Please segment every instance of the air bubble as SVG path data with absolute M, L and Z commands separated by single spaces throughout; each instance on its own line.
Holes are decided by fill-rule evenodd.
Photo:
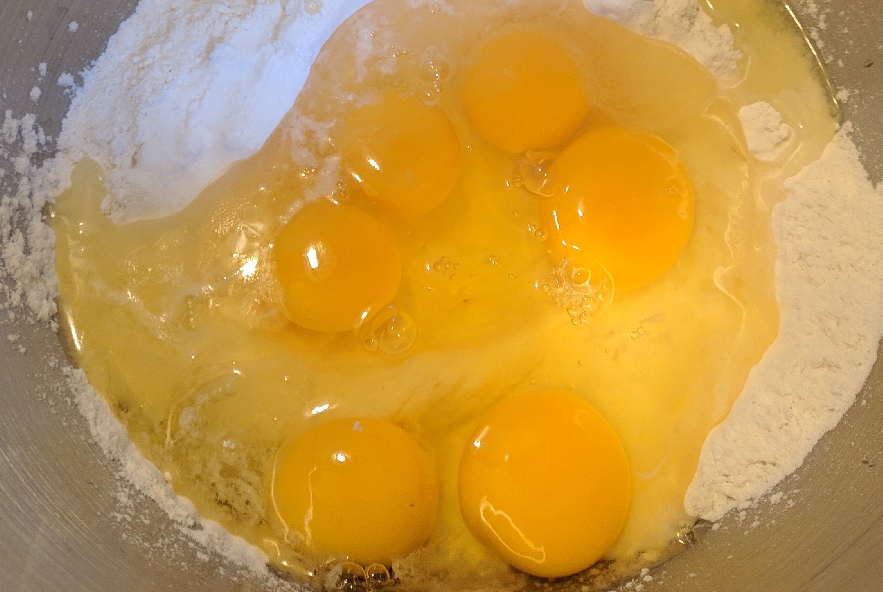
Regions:
M 307 14 L 313 15 L 317 14 L 321 11 L 322 5 L 321 1 L 315 0 L 309 0 L 304 3 L 304 9 Z
M 369 587 L 375 589 L 384 587 L 392 583 L 392 581 L 389 570 L 383 564 L 377 563 L 369 565 L 366 569 L 366 578 Z
M 332 191 L 329 197 L 335 204 L 347 203 L 351 201 L 353 192 L 352 186 L 351 185 L 346 178 L 341 178 L 336 182 L 335 187 Z
M 423 54 L 416 67 L 416 77 L 420 85 L 426 92 L 436 95 L 441 93 L 444 87 L 446 82 L 450 78 L 451 69 L 449 61 L 437 51 L 429 50 Z
M 347 592 L 364 589 L 367 580 L 367 576 L 365 570 L 360 564 L 353 562 L 344 562 L 339 567 L 340 571 L 335 584 L 335 589 Z
M 556 155 L 546 151 L 534 151 L 528 150 L 518 162 L 518 174 L 521 185 L 530 192 L 540 196 L 547 197 L 554 194 L 560 184 L 560 177 L 555 163 Z
M 207 316 L 212 315 L 219 306 L 218 301 L 214 298 L 207 294 L 196 295 L 190 294 L 182 298 L 180 315 L 177 318 L 179 326 L 187 331 L 195 331 L 200 328 L 202 320 Z
M 538 240 L 543 241 L 547 238 L 547 233 L 544 229 L 534 225 L 535 224 L 527 224 L 527 231 L 531 234 L 535 236 Z
M 314 166 L 306 166 L 301 169 L 298 175 L 301 179 L 307 179 L 319 171 L 318 167 Z
M 647 333 L 643 326 L 639 326 L 636 330 L 631 332 L 630 335 L 631 339 L 636 341 L 646 336 Z
M 180 318 L 180 323 L 183 328 L 188 331 L 195 331 L 197 328 L 197 315 L 196 311 L 197 305 L 197 297 L 192 295 L 186 295 L 183 301 L 183 311 Z
M 416 323 L 410 315 L 391 306 L 388 306 L 369 318 L 356 329 L 357 337 L 367 351 L 379 351 L 392 355 L 403 353 L 412 347 L 417 337 L 418 331 Z
M 559 267 L 555 268 L 547 279 L 537 284 L 538 288 L 553 297 L 557 306 L 566 310 L 574 325 L 588 324 L 593 316 L 602 313 L 614 299 L 614 280 L 602 265 L 595 263 L 585 266 L 575 266 L 569 260 L 563 259 Z
M 677 532 L 676 536 L 676 540 L 681 544 L 685 546 L 691 545 L 696 542 L 695 535 L 691 527 L 684 527 Z
M 461 267 L 460 263 L 449 260 L 446 256 L 442 256 L 439 260 L 435 261 L 429 268 L 434 272 L 444 275 L 450 279 L 454 277 Z

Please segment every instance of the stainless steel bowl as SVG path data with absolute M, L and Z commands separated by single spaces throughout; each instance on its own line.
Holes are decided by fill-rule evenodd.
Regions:
M 46 361 L 65 357 L 56 337 L 45 325 L 32 323 L 18 310 L 14 319 L 1 312 L 0 332 L 0 591 L 38 592 L 59 590 L 96 592 L 178 590 L 198 591 L 259 590 L 267 588 L 214 556 L 208 559 L 150 499 L 135 492 L 125 493 L 137 510 L 122 512 L 116 465 L 106 460 L 90 438 L 86 424 L 65 391 L 61 372 Z M 883 590 L 883 564 L 878 549 L 883 548 L 883 364 L 877 363 L 855 406 L 836 429 L 823 438 L 802 467 L 777 488 L 794 504 L 759 505 L 742 518 L 733 512 L 716 529 L 700 524 L 685 551 L 649 574 L 644 590 L 712 592 L 775 591 L 826 592 Z M 0 115 L 8 108 L 18 115 L 32 111 L 48 135 L 57 136 L 70 99 L 55 81 L 63 72 L 78 73 L 100 54 L 108 38 L 135 6 L 135 0 L 3 0 L 0 4 Z M 854 90 L 843 110 L 846 119 L 855 122 L 856 137 L 873 180 L 883 179 L 883 13 L 877 0 L 799 0 L 794 7 L 808 28 L 816 27 L 834 86 Z M 45 61 L 48 70 L 38 104 L 28 96 L 38 77 L 38 64 Z M 808 12 L 813 7 L 826 13 L 824 30 Z M 80 24 L 76 33 L 69 31 L 71 21 Z M 20 336 L 13 343 L 6 335 Z

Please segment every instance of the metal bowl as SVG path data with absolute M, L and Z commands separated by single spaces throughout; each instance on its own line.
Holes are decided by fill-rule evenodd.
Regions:
M 30 322 L 22 311 L 0 315 L 0 577 L 0 591 L 55 591 L 262 590 L 268 587 L 194 545 L 154 502 L 138 492 L 126 491 L 116 476 L 119 467 L 106 459 L 92 441 L 84 419 L 72 404 L 60 370 L 46 361 L 65 359 L 57 337 L 46 325 Z M 883 562 L 878 559 L 883 536 L 883 366 L 878 362 L 851 412 L 816 447 L 802 468 L 778 486 L 788 503 L 762 504 L 741 516 L 733 512 L 715 527 L 700 524 L 683 552 L 647 575 L 643 590 L 714 592 L 757 590 L 828 592 L 883 589 Z M 0 5 L 0 112 L 10 109 L 17 115 L 34 112 L 46 133 L 57 138 L 70 98 L 55 81 L 64 72 L 76 74 L 99 56 L 111 34 L 134 9 L 136 0 L 4 0 Z M 845 118 L 856 125 L 856 138 L 873 181 L 883 180 L 883 44 L 883 16 L 877 0 L 799 0 L 794 7 L 808 29 L 816 28 L 834 86 L 854 90 L 843 109 Z M 34 103 L 28 95 L 38 79 L 40 62 L 48 64 L 39 102 Z M 817 8 L 826 14 L 824 28 L 818 26 Z

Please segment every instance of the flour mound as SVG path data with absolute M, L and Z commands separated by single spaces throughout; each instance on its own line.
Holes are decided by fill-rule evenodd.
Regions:
M 852 127 L 846 124 L 824 151 L 822 157 L 786 182 L 787 199 L 773 209 L 773 223 L 778 251 L 775 270 L 777 299 L 780 309 L 780 330 L 778 338 L 751 372 L 744 389 L 726 419 L 710 433 L 703 446 L 699 466 L 684 500 L 687 513 L 709 520 L 717 520 L 734 507 L 745 507 L 800 466 L 819 438 L 834 427 L 852 404 L 876 360 L 883 329 L 883 189 L 875 190 L 859 160 L 859 153 L 849 136 Z
M 75 95 L 58 143 L 59 153 L 72 162 L 88 157 L 97 161 L 105 170 L 108 194 L 101 207 L 115 223 L 168 216 L 184 208 L 205 186 L 220 176 L 229 165 L 256 152 L 293 104 L 322 45 L 342 22 L 369 0 L 337 0 L 323 5 L 292 0 L 233 0 L 223 3 L 182 0 L 142 0 L 136 11 L 111 39 L 105 52 L 85 75 L 83 88 Z

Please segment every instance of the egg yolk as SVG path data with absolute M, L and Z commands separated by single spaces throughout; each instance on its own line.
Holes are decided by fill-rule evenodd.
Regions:
M 284 524 L 288 541 L 304 543 L 309 549 L 367 564 L 376 562 L 390 565 L 393 559 L 404 557 L 426 542 L 436 522 L 438 499 L 436 479 L 429 460 L 420 446 L 402 429 L 386 421 L 370 419 L 341 419 L 318 425 L 284 446 L 278 454 L 273 472 L 272 501 L 278 516 Z
M 342 153 L 350 174 L 365 193 L 380 209 L 400 216 L 415 216 L 428 212 L 444 200 L 457 182 L 461 164 L 460 144 L 452 123 L 438 106 L 426 104 L 417 98 L 404 96 L 399 89 L 388 89 L 381 92 L 376 101 L 353 111 L 345 120 L 342 132 Z
M 557 191 L 541 206 L 544 223 L 550 230 L 550 253 L 556 262 L 566 257 L 575 267 L 590 269 L 602 266 L 611 277 L 617 292 L 639 288 L 658 278 L 674 264 L 689 239 L 694 221 L 694 194 L 684 166 L 674 149 L 659 137 L 612 126 L 585 134 L 569 145 L 559 156 L 555 164 L 560 181 Z
M 478 540 L 513 566 L 527 573 L 544 577 L 561 577 L 584 570 L 601 558 L 615 542 L 625 523 L 632 497 L 632 478 L 627 458 L 617 435 L 604 417 L 584 400 L 565 392 L 532 392 L 505 400 L 490 410 L 477 426 L 463 454 L 459 470 L 459 496 L 461 512 L 467 526 Z
M 515 27 L 491 39 L 480 48 L 471 64 L 464 69 L 460 89 L 463 110 L 471 125 L 487 140 L 508 152 L 519 153 L 526 150 L 554 147 L 568 139 L 587 115 L 589 108 L 584 92 L 580 71 L 565 47 L 555 40 L 551 33 L 535 28 Z
M 330 332 L 352 330 L 372 314 L 390 302 L 397 292 L 401 277 L 402 258 L 395 238 L 384 226 L 354 206 L 335 204 L 325 199 L 305 205 L 282 229 L 273 243 L 273 257 L 276 275 L 283 291 L 285 313 L 292 322 L 309 329 Z

